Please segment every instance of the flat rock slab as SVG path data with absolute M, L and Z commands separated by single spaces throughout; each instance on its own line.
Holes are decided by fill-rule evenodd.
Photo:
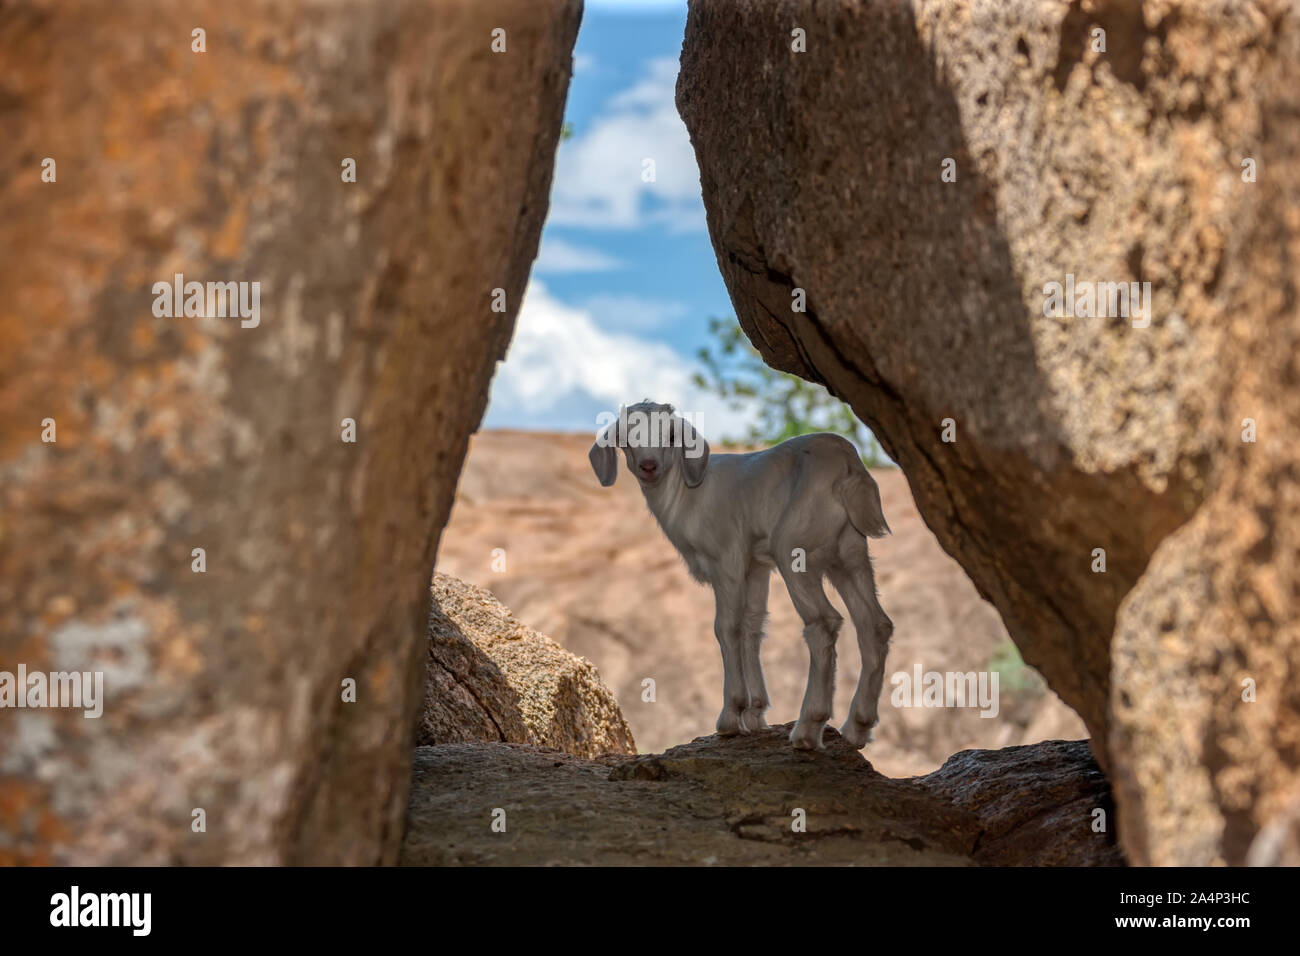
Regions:
M 892 779 L 880 774 L 832 730 L 827 731 L 827 750 L 817 753 L 795 751 L 788 745 L 788 725 L 743 738 L 702 737 L 658 755 L 582 758 L 519 744 L 491 743 L 420 747 L 415 751 L 412 793 L 401 862 L 406 865 L 856 865 L 965 866 L 983 864 L 1056 863 L 1070 865 L 1123 865 L 1112 835 L 1090 830 L 1090 808 L 1110 798 L 1085 741 L 1049 743 L 994 751 L 964 751 L 928 778 Z

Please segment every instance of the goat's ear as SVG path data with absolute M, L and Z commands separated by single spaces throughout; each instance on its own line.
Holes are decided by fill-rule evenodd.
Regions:
M 618 448 L 612 442 L 612 437 L 609 430 L 599 436 L 592 446 L 589 452 L 589 459 L 593 469 L 602 487 L 608 487 L 614 485 L 618 471 Z M 617 428 L 616 422 L 611 428 Z
M 687 487 L 697 487 L 703 480 L 710 453 L 709 444 L 685 419 L 680 419 L 683 437 L 682 450 L 683 476 Z M 698 453 L 692 457 L 693 451 Z

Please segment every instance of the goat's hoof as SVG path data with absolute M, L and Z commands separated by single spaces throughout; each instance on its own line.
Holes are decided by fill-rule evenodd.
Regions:
M 872 741 L 873 736 L 872 732 L 875 722 L 864 724 L 850 718 L 839 729 L 841 736 L 853 747 L 860 750 Z
M 722 736 L 734 736 L 746 732 L 743 727 L 739 712 L 728 710 L 721 713 L 715 725 L 717 733 Z
M 822 738 L 824 724 L 809 724 L 797 723 L 790 735 L 790 740 L 794 749 L 805 750 L 825 750 Z
M 768 729 L 768 725 L 765 718 L 763 709 L 748 709 L 742 712 L 741 717 L 742 733 L 757 733 Z

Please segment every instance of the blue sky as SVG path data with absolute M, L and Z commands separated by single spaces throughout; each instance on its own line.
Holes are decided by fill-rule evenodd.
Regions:
M 577 44 L 566 115 L 574 135 L 559 145 L 549 216 L 510 350 L 496 375 L 484 426 L 595 432 L 597 413 L 649 397 L 702 415 L 705 430 L 716 436 L 741 433 L 748 418 L 690 386 L 697 349 L 708 342 L 707 318 L 734 314 L 707 233 L 694 154 L 673 100 L 686 13 L 685 0 L 588 0 Z M 653 159 L 655 182 L 643 181 L 643 163 Z

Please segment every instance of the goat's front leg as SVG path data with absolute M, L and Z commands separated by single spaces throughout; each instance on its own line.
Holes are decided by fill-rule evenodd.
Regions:
M 742 666 L 741 625 L 744 603 L 744 590 L 740 580 L 718 577 L 713 583 L 716 604 L 715 621 L 715 632 L 721 651 L 724 670 L 723 708 L 717 720 L 716 729 L 720 735 L 733 735 L 744 732 L 741 715 L 748 702 Z
M 745 582 L 745 603 L 741 627 L 741 667 L 747 694 L 746 707 L 742 714 L 742 733 L 751 733 L 768 728 L 765 715 L 769 702 L 762 670 L 760 650 L 764 634 L 771 570 L 765 566 L 753 566 L 748 573 Z

